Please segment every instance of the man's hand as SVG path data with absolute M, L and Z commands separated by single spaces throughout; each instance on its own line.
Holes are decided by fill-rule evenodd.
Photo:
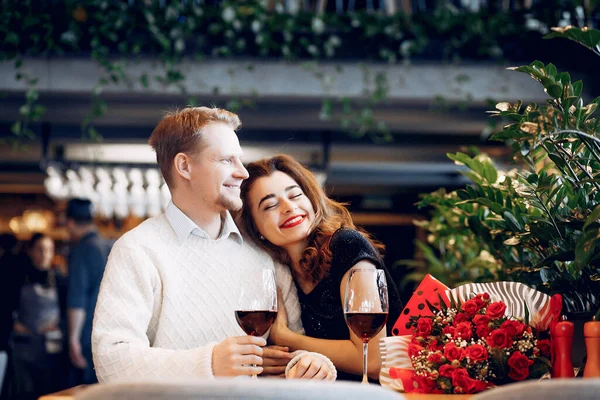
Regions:
M 274 345 L 270 345 L 263 348 L 263 371 L 261 375 L 278 376 L 284 376 L 286 367 L 289 362 L 294 356 L 289 351 L 288 347 Z
M 69 342 L 69 353 L 70 359 L 72 363 L 76 368 L 83 369 L 87 367 L 87 360 L 83 357 L 79 341 L 71 340 Z
M 266 345 L 266 341 L 263 337 L 246 336 L 230 337 L 222 341 L 213 348 L 212 357 L 212 368 L 214 376 L 231 376 L 259 374 L 263 372 L 262 363 L 263 365 L 263 351 L 262 347 Z
M 328 380 L 333 380 L 334 376 L 327 363 L 324 358 L 314 354 L 308 353 L 303 355 L 299 361 L 288 371 L 288 378 L 292 379 L 296 378 L 303 379 Z

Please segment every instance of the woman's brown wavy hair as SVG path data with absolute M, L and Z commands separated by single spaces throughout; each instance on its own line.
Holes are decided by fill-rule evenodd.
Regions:
M 283 172 L 296 181 L 313 206 L 315 213 L 315 219 L 308 238 L 308 244 L 301 257 L 300 264 L 304 273 L 302 279 L 313 283 L 321 281 L 328 273 L 331 265 L 332 257 L 329 245 L 332 236 L 338 229 L 343 227 L 357 230 L 371 242 L 382 253 L 384 249 L 384 245 L 372 239 L 369 235 L 355 226 L 346 205 L 328 198 L 315 178 L 314 174 L 291 156 L 281 154 L 270 158 L 264 159 L 251 163 L 246 167 L 250 177 L 241 184 L 241 196 L 244 205 L 237 217 L 238 225 L 249 238 L 272 255 L 276 260 L 289 266 L 291 261 L 284 249 L 274 245 L 266 240 L 260 240 L 260 234 L 253 220 L 248 196 L 253 185 L 259 178 L 270 176 L 276 171 Z

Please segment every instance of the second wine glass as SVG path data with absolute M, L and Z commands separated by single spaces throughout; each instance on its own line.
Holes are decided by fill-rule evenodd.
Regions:
M 246 334 L 253 336 L 263 336 L 271 327 L 277 315 L 277 291 L 274 271 L 265 269 L 260 271 L 256 275 L 252 274 L 242 277 L 242 282 L 238 299 L 238 303 L 235 310 L 235 318 L 239 325 Z M 256 374 L 251 377 L 256 378 Z
M 363 375 L 362 384 L 368 384 L 367 369 L 368 343 L 374 337 L 385 327 L 388 317 L 388 295 L 386 278 L 384 270 L 372 269 L 354 269 L 350 271 L 345 292 L 344 307 L 344 313 L 347 325 L 352 331 L 357 336 L 363 341 Z

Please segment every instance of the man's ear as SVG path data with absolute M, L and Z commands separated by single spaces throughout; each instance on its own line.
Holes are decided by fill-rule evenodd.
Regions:
M 174 168 L 176 173 L 183 178 L 187 180 L 191 180 L 191 172 L 192 168 L 191 159 L 187 154 L 183 153 L 178 153 L 174 158 Z

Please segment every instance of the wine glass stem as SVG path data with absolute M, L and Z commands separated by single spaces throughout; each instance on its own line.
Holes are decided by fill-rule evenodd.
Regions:
M 368 342 L 363 342 L 363 378 L 361 383 L 364 384 L 368 384 L 367 370 L 367 366 L 368 346 Z

